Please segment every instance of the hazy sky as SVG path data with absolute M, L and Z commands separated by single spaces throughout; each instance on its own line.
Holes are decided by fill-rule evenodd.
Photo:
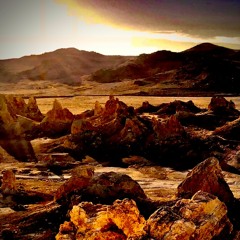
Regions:
M 148 53 L 165 49 L 175 51 L 181 51 L 200 43 L 205 42 L 209 42 L 236 49 L 240 49 L 240 0 L 119 0 L 0 0 L 0 59 L 19 57 L 26 55 L 43 53 L 60 48 L 74 47 L 82 50 L 95 51 L 103 54 L 116 55 L 137 55 L 143 53 Z

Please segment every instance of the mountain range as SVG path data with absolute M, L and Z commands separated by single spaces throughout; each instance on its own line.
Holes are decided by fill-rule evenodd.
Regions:
M 53 52 L 46 53 L 39 55 L 33 55 L 15 59 L 0 60 L 0 83 L 17 83 L 23 80 L 34 81 L 47 81 L 53 83 L 67 84 L 68 86 L 78 86 L 79 93 L 85 93 L 83 90 L 89 90 L 85 94 L 104 94 L 104 87 L 107 95 L 109 93 L 158 95 L 177 92 L 182 93 L 187 91 L 208 92 L 220 92 L 238 94 L 240 93 L 240 50 L 235 50 L 222 47 L 209 43 L 203 43 L 182 52 L 159 51 L 149 54 L 142 54 L 138 56 L 110 56 L 104 55 L 94 52 L 81 51 L 74 48 L 60 49 Z

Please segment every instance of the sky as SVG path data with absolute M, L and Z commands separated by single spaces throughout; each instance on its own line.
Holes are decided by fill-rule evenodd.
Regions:
M 200 43 L 209 42 L 219 45 L 235 49 L 240 49 L 240 0 L 119 0 L 0 0 L 0 59 L 17 58 L 27 55 L 36 54 L 53 51 L 60 48 L 74 47 L 80 50 L 93 51 L 108 55 L 138 55 L 142 53 L 149 53 L 161 50 L 168 50 L 176 52 L 183 51 Z

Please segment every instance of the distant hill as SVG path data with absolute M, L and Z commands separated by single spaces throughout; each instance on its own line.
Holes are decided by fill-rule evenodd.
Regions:
M 0 60 L 0 82 L 16 82 L 22 79 L 37 80 L 50 80 L 68 84 L 73 84 L 80 81 L 79 80 L 81 76 L 90 74 L 100 69 L 105 68 L 109 68 L 114 67 L 133 57 L 119 56 L 108 56 L 100 54 L 95 52 L 81 51 L 74 48 L 67 48 L 65 49 L 59 49 L 53 52 L 50 52 L 39 55 L 23 56 L 25 57 L 14 59 Z
M 207 43 L 203 43 L 185 51 L 178 53 L 167 51 L 160 51 L 149 54 L 142 54 L 128 63 L 118 67 L 99 70 L 91 75 L 91 79 L 100 83 L 125 81 L 123 80 L 130 79 L 135 80 L 135 84 L 141 87 L 142 91 L 146 90 L 149 93 L 147 89 L 151 87 L 151 91 L 150 94 L 154 94 L 161 90 L 160 88 L 169 89 L 177 88 L 181 90 L 214 91 L 240 93 L 240 50 L 234 50 Z
M 173 95 L 177 94 L 184 95 L 190 91 L 192 96 L 196 92 L 203 93 L 218 92 L 240 94 L 240 50 L 234 50 L 222 47 L 209 43 L 203 43 L 194 47 L 178 53 L 169 51 L 159 51 L 149 54 L 142 54 L 136 57 L 126 56 L 108 56 L 93 52 L 81 51 L 74 48 L 60 49 L 53 52 L 46 53 L 39 55 L 32 55 L 16 59 L 0 60 L 0 83 L 17 83 L 21 80 L 27 80 L 26 89 L 32 88 L 32 82 L 40 80 L 46 80 L 43 87 L 36 87 L 34 95 L 38 89 L 42 89 L 40 94 L 48 95 L 50 90 L 55 91 L 53 94 L 66 94 L 63 89 L 73 89 L 72 94 L 132 94 L 161 95 Z M 42 85 L 43 81 L 37 84 Z M 61 90 L 56 88 L 60 87 L 61 83 Z M 54 85 L 48 88 L 52 83 Z M 69 85 L 68 88 L 64 84 Z M 22 84 L 20 88 L 24 88 Z

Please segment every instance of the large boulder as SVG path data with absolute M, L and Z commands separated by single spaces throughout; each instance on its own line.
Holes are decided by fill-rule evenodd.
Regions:
M 70 212 L 70 222 L 64 222 L 60 227 L 59 232 L 56 237 L 57 240 L 64 239 L 79 239 L 88 240 L 107 239 L 112 240 L 117 239 L 121 240 L 128 239 L 137 240 L 142 238 L 146 235 L 146 231 L 144 229 L 146 225 L 146 222 L 144 218 L 140 213 L 134 201 L 127 199 L 122 200 L 117 200 L 111 205 L 94 205 L 88 202 L 83 202 L 77 206 L 73 206 L 73 208 Z
M 216 158 L 212 157 L 205 160 L 192 169 L 192 171 L 188 173 L 185 179 L 178 187 L 178 191 L 177 196 L 185 198 L 191 198 L 196 192 L 200 190 L 214 195 L 218 197 L 222 201 L 227 204 L 229 204 L 234 201 L 234 197 L 228 185 L 224 179 L 221 168 L 219 162 Z
M 98 176 L 96 176 L 91 179 L 90 183 L 84 192 L 83 199 L 87 200 L 109 204 L 110 203 L 117 199 L 121 199 L 128 198 L 133 199 L 136 201 L 140 201 L 147 198 L 143 190 L 137 182 L 127 175 L 113 172 L 107 172 L 109 173 L 104 173 Z
M 204 239 L 208 240 L 215 239 L 228 239 L 228 238 L 232 232 L 233 227 L 227 215 L 227 209 L 226 205 L 222 202 L 215 196 L 205 192 L 199 191 L 193 195 L 191 199 L 184 199 L 180 200 L 172 207 L 164 207 L 160 208 L 151 215 L 147 221 L 149 236 L 154 239 L 163 239 L 167 240 L 176 239 L 190 239 L 199 240 Z

